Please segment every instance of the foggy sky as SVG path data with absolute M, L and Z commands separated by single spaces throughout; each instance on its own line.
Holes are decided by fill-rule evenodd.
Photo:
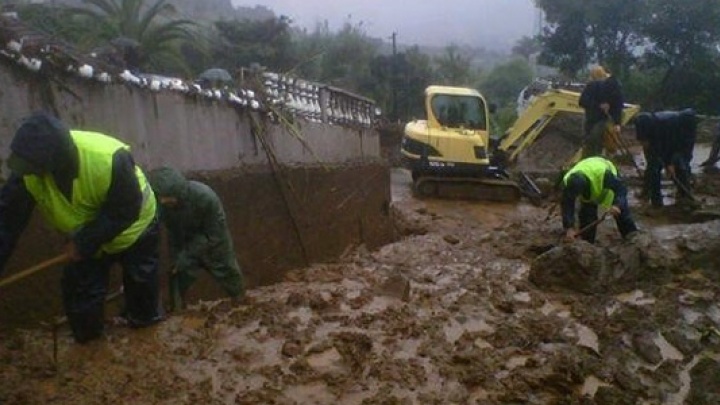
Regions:
M 508 49 L 523 35 L 533 36 L 535 23 L 533 0 L 346 0 L 232 0 L 235 5 L 251 7 L 258 4 L 265 6 L 273 10 L 276 15 L 289 15 L 298 26 L 314 29 L 316 23 L 326 20 L 334 30 L 348 20 L 355 24 L 362 21 L 366 31 L 371 37 L 387 38 L 396 30 L 399 43 L 443 46 L 453 42 L 458 44 L 481 45 L 491 48 L 501 48 Z

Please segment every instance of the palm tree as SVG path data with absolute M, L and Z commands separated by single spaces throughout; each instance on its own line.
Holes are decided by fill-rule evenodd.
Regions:
M 180 48 L 181 44 L 192 40 L 192 29 L 196 24 L 188 19 L 174 19 L 176 8 L 165 0 L 157 0 L 153 5 L 146 5 L 144 0 L 82 0 L 86 7 L 74 8 L 73 12 L 80 22 L 86 24 L 87 29 L 85 39 L 88 45 L 101 45 L 106 44 L 114 39 L 123 38 L 137 42 L 140 51 L 139 60 L 139 66 L 144 69 L 159 72 L 178 69 L 187 70 L 186 64 L 181 55 Z

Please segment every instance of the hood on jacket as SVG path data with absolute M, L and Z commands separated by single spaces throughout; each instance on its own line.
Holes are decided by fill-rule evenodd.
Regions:
M 168 167 L 161 167 L 148 172 L 148 179 L 150 184 L 158 198 L 167 197 L 173 197 L 181 201 L 186 196 L 189 185 L 187 180 L 178 170 Z
M 652 113 L 642 112 L 635 117 L 634 121 L 636 136 L 639 141 L 648 141 L 652 137 L 654 126 L 654 121 Z
M 681 130 L 693 135 L 696 131 L 699 119 L 695 110 L 691 108 L 687 108 L 679 111 L 679 123 Z
M 10 169 L 20 175 L 58 172 L 73 167 L 75 162 L 74 145 L 71 138 L 69 129 L 58 119 L 44 112 L 39 112 L 25 118 L 16 132 L 10 144 L 11 155 L 8 160 L 8 165 Z

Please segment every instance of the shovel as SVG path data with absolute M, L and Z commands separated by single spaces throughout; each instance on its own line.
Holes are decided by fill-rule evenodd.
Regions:
M 591 229 L 597 226 L 607 218 L 609 214 L 608 210 L 601 215 L 601 217 L 582 228 L 577 232 L 576 237 L 580 236 Z M 559 245 L 551 244 L 536 246 L 532 247 L 530 250 L 539 255 L 543 254 L 563 244 L 564 238 L 561 237 Z
M 15 282 L 47 268 L 57 265 L 66 263 L 70 261 L 70 257 L 66 252 L 51 259 L 49 259 L 29 268 L 19 272 L 0 281 L 0 288 L 11 284 Z
M 692 192 L 684 183 L 680 182 L 675 173 L 671 173 L 670 176 L 674 184 L 684 192 L 691 201 L 696 202 L 697 202 L 697 200 Z

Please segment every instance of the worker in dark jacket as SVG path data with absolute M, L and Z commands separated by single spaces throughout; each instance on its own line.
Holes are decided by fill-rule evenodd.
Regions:
M 583 152 L 583 157 L 600 156 L 603 150 L 603 136 L 609 125 L 617 133 L 619 133 L 624 103 L 621 86 L 615 77 L 608 74 L 602 66 L 594 66 L 590 72 L 590 80 L 581 93 L 579 104 L 585 111 Z
M 710 152 L 707 159 L 701 163 L 701 166 L 708 168 L 714 167 L 714 166 L 720 159 L 720 122 L 716 127 L 714 136 Z
M 162 318 L 159 307 L 158 258 L 159 227 L 156 217 L 156 201 L 142 171 L 135 163 L 127 145 L 101 133 L 68 130 L 57 118 L 38 112 L 23 121 L 11 142 L 8 163 L 12 175 L 0 191 L 0 270 L 4 267 L 36 205 L 54 227 L 69 236 L 66 252 L 70 263 L 63 268 L 62 287 L 64 308 L 75 340 L 81 343 L 101 337 L 104 325 L 104 306 L 111 264 L 118 263 L 122 266 L 127 322 L 135 328 L 154 324 Z
M 177 170 L 168 167 L 164 167 L 152 171 L 148 176 L 161 205 L 161 217 L 168 230 L 172 260 L 174 264 L 173 274 L 171 278 L 171 293 L 175 307 L 181 306 L 186 292 L 199 275 L 201 269 L 207 270 L 221 285 L 234 302 L 240 300 L 244 294 L 243 276 L 237 261 L 230 233 L 228 229 L 224 210 L 220 199 L 210 187 L 198 181 L 189 181 Z
M 647 167 L 645 172 L 644 187 L 648 194 L 653 207 L 663 207 L 663 201 L 661 190 L 662 170 L 665 169 L 667 174 L 677 186 L 678 200 L 683 203 L 688 202 L 691 197 L 689 193 L 691 189 L 691 178 L 690 161 L 692 160 L 696 137 L 697 119 L 695 112 L 691 108 L 679 111 L 663 111 L 652 113 L 639 113 L 635 120 L 635 127 L 637 139 L 643 143 L 646 156 Z
M 637 228 L 631 216 L 627 201 L 627 189 L 619 178 L 617 169 L 610 161 L 601 157 L 591 157 L 580 161 L 569 170 L 562 178 L 562 198 L 561 202 L 563 226 L 566 240 L 571 241 L 579 237 L 591 243 L 595 243 L 596 233 L 596 227 L 592 227 L 580 233 L 575 227 L 575 210 L 576 200 L 580 199 L 579 222 L 580 229 L 584 229 L 598 219 L 598 207 L 602 206 L 609 209 L 609 213 L 615 217 L 618 229 L 623 237 L 627 238 L 631 233 L 636 232 Z

